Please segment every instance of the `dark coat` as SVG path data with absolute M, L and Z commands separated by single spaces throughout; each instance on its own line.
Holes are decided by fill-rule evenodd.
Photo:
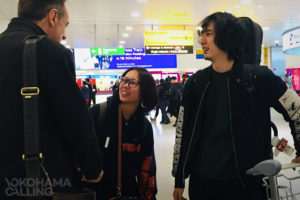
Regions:
M 68 178 L 73 188 L 68 187 L 62 188 L 58 186 L 54 190 L 79 190 L 82 186 L 77 167 L 80 167 L 83 174 L 89 179 L 95 179 L 99 174 L 102 167 L 101 157 L 101 153 L 98 147 L 98 141 L 92 124 L 92 120 L 86 103 L 75 81 L 75 75 L 73 59 L 70 51 L 60 44 L 48 38 L 46 38 L 38 42 L 37 47 L 37 79 L 40 90 L 39 101 L 39 119 L 40 141 L 41 150 L 43 154 L 43 163 L 51 179 Z M 18 18 L 13 18 L 6 31 L 0 35 L 0 90 L 3 95 L 0 101 L 0 128 L 1 132 L 0 149 L 0 154 L 1 160 L 0 171 L 1 189 L 5 189 L 3 178 L 21 178 L 25 176 L 25 168 L 24 161 L 20 158 L 24 152 L 23 102 L 20 93 L 22 86 L 22 61 L 23 41 L 26 36 L 31 35 L 47 35 L 42 29 L 30 21 Z
M 140 191 L 143 200 L 154 200 L 157 192 L 156 175 L 156 167 L 154 153 L 154 147 L 153 132 L 151 124 L 146 118 L 140 107 L 139 107 L 134 115 L 126 122 L 123 119 L 122 138 L 122 143 L 123 147 L 122 156 L 122 194 L 129 196 L 137 196 Z M 118 109 L 119 101 L 116 94 L 108 98 L 107 103 L 107 109 L 105 119 L 102 119 L 104 123 L 103 127 L 99 126 L 100 107 L 99 104 L 91 108 L 91 112 L 95 121 L 96 128 L 100 143 L 100 147 L 103 151 L 105 160 L 104 161 L 104 173 L 103 180 L 98 184 L 100 197 L 97 198 L 105 200 L 115 196 L 117 192 L 116 188 L 117 184 L 117 171 L 118 167 L 117 160 L 118 156 L 117 152 L 118 148 L 118 134 L 117 130 L 118 124 Z
M 280 77 L 274 75 L 267 67 L 261 66 L 240 65 L 236 64 L 232 67 L 232 72 L 227 81 L 229 97 L 229 105 L 231 132 L 232 136 L 235 161 L 235 165 L 237 170 L 237 175 L 242 183 L 245 183 L 246 170 L 251 168 L 262 160 L 270 159 L 272 157 L 271 138 L 270 115 L 270 107 L 272 107 L 284 116 L 284 119 L 290 123 L 291 131 L 294 138 L 294 142 L 298 157 L 300 154 L 300 111 L 299 107 L 300 103 L 300 99 L 295 92 L 287 88 L 286 84 L 282 81 Z M 201 132 L 205 115 L 204 108 L 206 104 L 206 90 L 210 82 L 212 66 L 200 70 L 190 78 L 185 85 L 182 103 L 184 105 L 180 108 L 176 133 L 176 142 L 174 150 L 173 173 L 175 177 L 175 187 L 184 187 L 184 179 L 188 177 L 190 173 L 193 153 L 197 145 L 198 138 L 201 138 Z M 250 76 L 250 71 L 253 76 L 252 80 L 248 79 Z

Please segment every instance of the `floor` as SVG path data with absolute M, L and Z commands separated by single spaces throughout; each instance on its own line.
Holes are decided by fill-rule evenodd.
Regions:
M 153 129 L 155 145 L 155 150 L 157 166 L 157 179 L 158 189 L 157 200 L 171 200 L 173 199 L 172 195 L 174 187 L 174 179 L 171 174 L 172 167 L 173 153 L 173 149 L 175 141 L 175 127 L 172 127 L 175 121 L 175 117 L 171 118 L 171 123 L 166 125 L 164 123 L 163 125 L 159 123 L 161 118 L 160 114 L 156 120 L 157 121 L 152 121 L 152 125 Z M 288 144 L 293 146 L 293 140 L 290 131 L 288 123 L 284 121 L 283 117 L 275 111 L 271 110 L 272 121 L 276 124 L 279 134 L 279 138 L 283 138 L 283 137 L 289 141 Z M 295 155 L 289 156 L 281 152 L 275 159 L 279 160 L 283 164 L 291 162 Z M 300 168 L 297 168 L 297 170 L 288 169 L 280 172 L 289 178 L 290 177 L 300 176 Z M 300 179 L 296 180 L 292 180 L 291 182 L 294 189 L 293 193 L 300 193 Z M 279 185 L 285 185 L 289 186 L 289 182 L 284 178 L 278 178 Z M 97 95 L 97 102 L 99 103 L 106 100 L 107 95 Z M 284 197 L 286 196 L 285 190 L 280 190 L 280 195 Z M 187 189 L 184 192 L 184 197 L 188 198 Z M 188 180 L 186 180 L 186 189 L 188 186 Z M 155 112 L 151 112 L 151 116 L 153 116 Z M 297 196 L 300 200 L 300 195 Z

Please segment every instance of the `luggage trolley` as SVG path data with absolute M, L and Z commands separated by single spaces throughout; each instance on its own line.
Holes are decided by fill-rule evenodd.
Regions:
M 266 160 L 259 163 L 252 168 L 246 171 L 248 172 L 245 172 L 249 175 L 255 175 L 253 176 L 261 175 L 265 176 L 263 179 L 264 184 L 262 185 L 267 188 L 266 189 L 268 200 L 300 200 L 300 191 L 294 191 L 292 186 L 294 181 L 298 180 L 300 183 L 300 163 L 292 163 L 281 165 L 280 161 L 275 160 L 271 159 L 270 160 Z M 293 177 L 288 177 L 282 174 L 279 174 L 280 171 L 288 169 L 293 169 L 291 168 L 296 168 L 297 171 L 298 169 L 298 175 Z M 278 178 L 283 178 L 288 182 L 288 186 L 286 185 L 279 185 L 278 182 Z
M 247 170 L 246 174 L 255 176 L 260 175 L 266 176 L 263 179 L 263 185 L 266 189 L 266 192 L 268 200 L 300 200 L 300 163 L 290 163 L 282 165 L 279 161 L 272 159 L 266 160 L 259 163 L 252 168 Z M 292 169 L 297 170 L 292 177 L 288 177 L 281 172 L 288 169 Z M 274 123 L 271 123 L 271 126 L 276 137 L 278 136 L 278 132 L 277 128 Z M 293 183 L 298 180 L 299 186 L 297 192 L 293 188 Z M 278 184 L 278 179 L 284 180 L 287 183 L 284 185 Z

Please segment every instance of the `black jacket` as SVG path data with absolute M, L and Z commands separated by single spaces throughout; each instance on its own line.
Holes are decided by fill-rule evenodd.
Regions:
M 89 179 L 95 179 L 99 174 L 102 168 L 101 153 L 98 147 L 98 141 L 93 126 L 91 117 L 86 103 L 75 81 L 75 76 L 74 65 L 71 52 L 60 44 L 48 38 L 46 38 L 38 42 L 37 47 L 37 79 L 40 90 L 39 101 L 39 119 L 40 141 L 41 150 L 44 158 L 43 163 L 51 179 L 69 179 L 72 187 L 64 187 L 61 185 L 56 185 L 55 190 L 63 191 L 68 190 L 77 190 L 81 189 L 81 178 L 76 167 L 80 167 L 83 174 Z M 10 22 L 6 31 L 0 35 L 0 92 L 6 96 L 0 99 L 0 132 L 1 130 L 0 148 L 1 166 L 0 164 L 1 195 L 6 186 L 5 178 L 23 178 L 25 175 L 25 166 L 21 156 L 24 152 L 23 102 L 20 90 L 23 84 L 22 77 L 22 61 L 23 41 L 26 36 L 31 35 L 47 35 L 42 29 L 30 21 L 18 18 L 14 18 Z
M 156 166 L 154 152 L 154 144 L 152 127 L 150 123 L 146 118 L 140 107 L 139 106 L 136 112 L 127 122 L 123 119 L 122 138 L 122 145 L 123 149 L 122 154 L 122 194 L 126 196 L 139 196 L 138 192 L 143 196 L 143 200 L 154 200 L 157 192 L 156 177 Z M 106 200 L 116 195 L 117 177 L 117 171 L 118 167 L 117 160 L 118 156 L 117 152 L 118 148 L 118 134 L 117 130 L 118 124 L 118 111 L 119 99 L 117 98 L 118 94 L 116 93 L 107 99 L 107 108 L 105 118 L 102 123 L 99 122 L 100 112 L 100 108 L 99 104 L 91 108 L 91 112 L 94 119 L 98 137 L 100 142 L 100 147 L 104 155 L 104 162 L 103 166 L 104 172 L 103 180 L 99 184 L 99 188 L 100 199 Z M 99 124 L 105 124 L 101 128 Z
M 270 111 L 270 107 L 272 107 L 283 115 L 285 120 L 289 121 L 298 157 L 300 153 L 300 100 L 295 92 L 289 89 L 281 79 L 273 74 L 267 67 L 261 66 L 255 66 L 243 65 L 234 64 L 231 75 L 227 80 L 227 84 L 229 96 L 231 131 L 233 142 L 235 165 L 237 169 L 237 175 L 241 182 L 244 183 L 245 172 L 259 162 L 272 157 L 271 144 Z M 197 144 L 197 139 L 201 137 L 202 124 L 203 120 L 203 108 L 206 102 L 206 90 L 210 82 L 210 77 L 212 66 L 200 70 L 189 79 L 185 86 L 183 97 L 183 105 L 180 109 L 176 132 L 176 139 L 174 151 L 173 169 L 172 173 L 175 178 L 175 187 L 184 187 L 184 179 L 189 176 L 193 152 Z

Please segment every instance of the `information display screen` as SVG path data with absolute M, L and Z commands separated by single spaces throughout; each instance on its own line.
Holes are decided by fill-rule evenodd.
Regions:
M 125 55 L 91 55 L 91 52 L 89 48 L 75 48 L 74 51 L 75 62 L 75 66 L 76 70 L 93 69 L 127 69 L 132 67 L 155 68 L 177 68 L 177 59 L 176 55 L 145 55 L 145 50 L 141 48 L 131 48 L 125 49 Z

